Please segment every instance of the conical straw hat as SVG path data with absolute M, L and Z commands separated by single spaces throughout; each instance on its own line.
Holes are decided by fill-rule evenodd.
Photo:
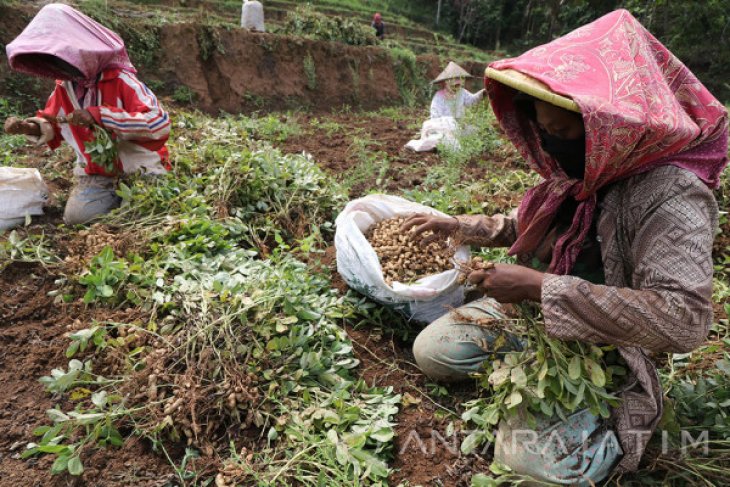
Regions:
M 432 81 L 432 83 L 436 83 L 456 78 L 468 78 L 472 77 L 468 72 L 452 61 L 448 63 L 447 67 L 439 74 L 437 78 Z
M 498 70 L 488 67 L 485 72 L 485 76 L 489 78 L 546 102 L 573 112 L 582 113 L 576 102 L 569 98 L 558 94 L 553 91 L 543 83 L 536 79 L 514 70 L 510 69 Z

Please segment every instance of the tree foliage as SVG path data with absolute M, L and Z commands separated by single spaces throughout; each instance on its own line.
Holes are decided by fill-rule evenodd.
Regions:
M 707 0 L 701 2 L 686 0 L 443 0 L 438 24 L 439 28 L 449 30 L 457 39 L 485 48 L 517 53 L 551 40 L 618 8 L 625 8 L 638 18 L 652 33 L 693 70 L 715 95 L 724 100 L 730 100 L 730 82 L 726 81 L 730 73 L 730 0 Z

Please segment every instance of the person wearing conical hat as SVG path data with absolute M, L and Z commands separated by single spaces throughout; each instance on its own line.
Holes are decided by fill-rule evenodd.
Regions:
M 466 107 L 474 105 L 483 99 L 484 91 L 483 89 L 473 94 L 464 88 L 465 79 L 471 78 L 471 75 L 452 60 L 447 66 L 432 83 L 439 87 L 432 100 L 430 111 L 430 119 L 448 116 L 457 119 L 463 117 Z
M 525 195 L 518 209 L 508 215 L 412 216 L 402 229 L 413 227 L 469 245 L 508 248 L 519 264 L 500 264 L 470 272 L 467 279 L 486 296 L 447 313 L 427 326 L 416 338 L 412 351 L 421 370 L 433 380 L 448 382 L 468 380 L 472 373 L 493 369 L 496 358 L 530 344 L 508 331 L 482 326 L 480 322 L 506 319 L 502 303 L 534 302 L 541 307 L 544 330 L 552 340 L 576 341 L 617 350 L 619 357 L 604 356 L 602 365 L 579 358 L 592 381 L 580 385 L 563 372 L 554 380 L 559 361 L 554 362 L 541 384 L 529 383 L 538 370 L 525 371 L 528 378 L 516 401 L 509 397 L 509 414 L 498 423 L 494 460 L 542 483 L 586 486 L 598 484 L 612 474 L 635 471 L 663 412 L 663 391 L 651 354 L 690 352 L 703 343 L 712 324 L 712 248 L 719 211 L 713 192 L 728 161 L 728 116 L 726 108 L 703 85 L 696 76 L 626 10 L 617 10 L 560 38 L 516 57 L 493 62 L 484 74 L 490 102 L 501 128 L 542 180 Z M 618 395 L 617 403 L 598 402 L 594 385 Z M 603 370 L 628 369 L 627 379 L 621 384 Z M 595 401 L 586 405 L 587 391 Z

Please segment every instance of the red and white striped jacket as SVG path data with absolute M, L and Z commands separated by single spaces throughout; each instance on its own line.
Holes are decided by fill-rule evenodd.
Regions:
M 45 109 L 38 112 L 38 117 L 67 115 L 76 109 L 83 108 L 89 111 L 98 125 L 109 131 L 117 142 L 119 158 L 118 162 L 125 173 L 140 171 L 150 174 L 161 174 L 170 169 L 168 149 L 165 145 L 170 133 L 170 122 L 168 114 L 160 105 L 154 94 L 130 72 L 122 69 L 110 69 L 102 72 L 97 84 L 96 103 L 92 106 L 84 106 L 84 101 L 78 101 L 72 84 L 67 81 L 57 81 L 56 86 L 47 103 Z M 101 167 L 91 162 L 89 155 L 85 152 L 84 143 L 93 139 L 93 132 L 90 128 L 65 124 L 53 123 L 54 137 L 47 144 L 53 149 L 57 148 L 63 139 L 76 150 L 78 167 L 84 167 L 80 174 L 112 176 Z

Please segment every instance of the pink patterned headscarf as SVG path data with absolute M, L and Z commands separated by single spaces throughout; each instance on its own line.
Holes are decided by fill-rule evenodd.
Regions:
M 22 55 L 35 54 L 44 54 L 56 56 L 77 68 L 86 78 L 82 82 L 87 88 L 95 85 L 97 76 L 105 69 L 118 68 L 136 72 L 127 54 L 123 40 L 118 35 L 72 7 L 62 4 L 49 4 L 42 8 L 18 37 L 5 47 L 11 68 L 27 74 L 45 77 L 55 77 L 43 63 L 34 62 L 33 57 Z
M 569 179 L 555 160 L 542 150 L 536 126 L 514 107 L 513 100 L 515 90 L 489 78 L 485 82 L 495 114 L 506 133 L 528 162 L 546 180 L 526 193 L 518 211 L 519 237 L 510 250 L 511 254 L 532 252 L 544 239 L 562 203 L 569 197 L 574 197 L 579 203 L 570 228 L 556 242 L 549 272 L 563 275 L 570 272 L 588 234 L 597 207 L 597 191 L 608 184 L 662 165 L 674 165 L 693 172 L 710 187 L 717 187 L 721 172 L 727 163 L 728 125 L 726 109 L 676 57 L 656 39 L 626 10 L 617 10 L 560 38 L 531 50 L 516 58 L 500 60 L 490 64 L 490 68 L 516 70 L 543 82 L 554 92 L 572 98 L 581 109 L 586 135 L 586 167 L 584 180 Z

